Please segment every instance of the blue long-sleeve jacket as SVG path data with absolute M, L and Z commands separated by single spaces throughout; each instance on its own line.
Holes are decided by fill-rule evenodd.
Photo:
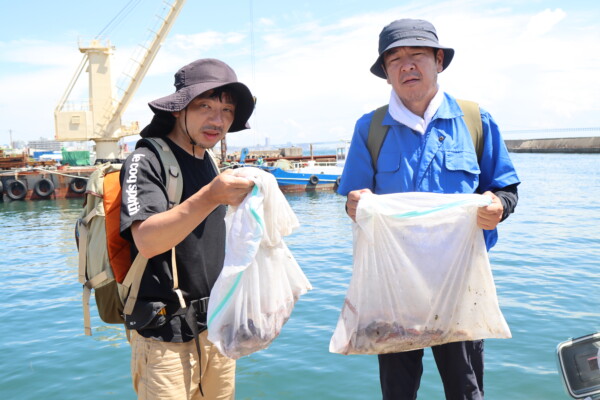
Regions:
M 388 112 L 384 118 L 383 125 L 389 125 L 389 131 L 382 145 L 375 172 L 367 145 L 367 139 L 373 112 L 363 115 L 357 122 L 339 187 L 337 191 L 342 195 L 347 195 L 350 191 L 367 188 L 377 194 L 405 192 L 466 193 L 480 193 L 497 190 L 520 182 L 497 125 L 488 112 L 481 110 L 483 130 L 483 151 L 479 161 L 468 129 L 462 117 L 463 113 L 453 96 L 445 94 L 443 102 L 434 116 L 423 135 L 394 120 Z M 484 231 L 487 248 L 490 249 L 497 242 L 497 230 Z

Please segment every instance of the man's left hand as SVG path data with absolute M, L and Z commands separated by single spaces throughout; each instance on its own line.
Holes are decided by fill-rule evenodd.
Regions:
M 477 214 L 477 223 L 479 227 L 485 230 L 492 230 L 496 228 L 502 217 L 503 213 L 503 206 L 499 198 L 489 190 L 482 194 L 488 196 L 492 198 L 492 202 L 489 206 L 479 208 Z

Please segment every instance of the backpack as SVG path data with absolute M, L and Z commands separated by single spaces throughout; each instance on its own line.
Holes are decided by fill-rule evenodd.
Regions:
M 483 130 L 479 105 L 471 101 L 457 99 L 456 101 L 463 112 L 463 117 L 471 136 L 479 161 L 481 157 L 483 149 Z M 388 104 L 375 110 L 370 126 L 367 141 L 367 145 L 371 158 L 373 167 L 376 171 L 377 161 L 383 143 L 390 126 L 383 126 L 382 123 L 388 109 Z
M 109 163 L 101 164 L 90 177 L 87 184 L 83 209 L 75 227 L 75 233 L 79 254 L 79 282 L 83 284 L 84 331 L 86 335 L 91 335 L 89 300 L 93 288 L 99 316 L 105 323 L 124 323 L 124 315 L 130 315 L 134 307 L 142 276 L 148 260 L 139 253 L 132 263 L 131 258 L 131 243 L 120 236 L 120 220 L 121 198 L 120 172 L 122 164 Z M 183 181 L 177 160 L 165 141 L 160 138 L 146 138 L 138 142 L 137 147 L 143 146 L 153 149 L 158 156 L 165 172 L 169 209 L 179 203 L 183 188 Z M 174 288 L 185 308 L 181 292 L 178 288 L 177 269 L 173 262 Z

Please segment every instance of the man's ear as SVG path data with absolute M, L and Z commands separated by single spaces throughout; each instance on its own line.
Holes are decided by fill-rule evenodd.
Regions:
M 439 73 L 443 71 L 444 52 L 443 51 L 442 49 L 437 49 L 436 54 L 437 72 Z

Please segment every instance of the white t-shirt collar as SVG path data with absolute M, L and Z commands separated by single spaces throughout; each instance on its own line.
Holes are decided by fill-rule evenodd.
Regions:
M 389 112 L 393 119 L 402 124 L 422 134 L 424 134 L 431 120 L 443 102 L 444 96 L 443 92 L 438 85 L 437 91 L 426 110 L 423 118 L 411 112 L 402 102 L 394 90 L 391 91 L 389 106 Z

